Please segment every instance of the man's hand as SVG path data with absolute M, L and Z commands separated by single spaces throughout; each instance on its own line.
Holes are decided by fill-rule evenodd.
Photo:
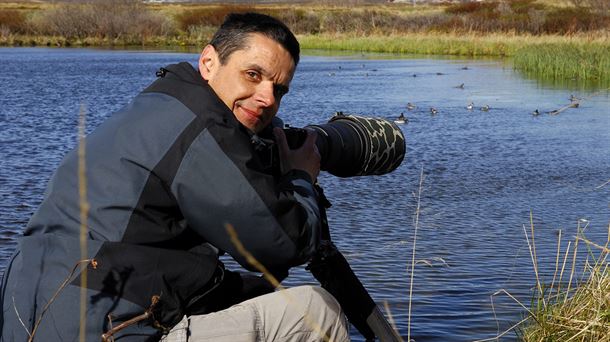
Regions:
M 314 183 L 320 171 L 320 154 L 315 144 L 316 134 L 308 129 L 307 136 L 305 141 L 301 147 L 293 150 L 289 149 L 284 131 L 280 128 L 274 128 L 274 133 L 278 146 L 280 157 L 281 169 L 282 175 L 293 169 L 303 170 L 308 173 Z

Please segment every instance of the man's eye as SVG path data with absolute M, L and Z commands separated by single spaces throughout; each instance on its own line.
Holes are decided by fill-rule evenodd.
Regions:
M 257 72 L 253 71 L 247 71 L 246 73 L 249 78 L 254 79 L 258 79 L 258 75 L 259 76 Z

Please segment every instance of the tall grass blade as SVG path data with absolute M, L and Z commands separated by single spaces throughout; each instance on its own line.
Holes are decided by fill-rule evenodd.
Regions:
M 86 134 L 85 130 L 86 124 L 86 113 L 84 104 L 81 104 L 79 114 L 78 137 L 78 173 L 80 217 L 80 240 L 81 260 L 85 260 L 88 256 L 87 245 L 88 220 L 89 204 L 87 198 L 86 156 L 86 149 L 85 144 Z M 87 289 L 87 267 L 84 267 L 81 273 L 80 284 L 80 314 L 79 337 L 79 342 L 85 342 L 86 334 Z
M 423 165 L 420 172 L 420 179 L 417 196 L 417 205 L 415 215 L 414 231 L 412 253 L 410 282 L 409 289 L 408 315 L 407 334 L 407 341 L 411 341 L 411 320 L 412 298 L 413 286 L 414 278 L 414 274 L 416 250 L 417 234 L 419 222 L 419 218 L 421 202 L 421 195 L 423 187 L 424 176 L 423 171 Z
M 547 302 L 550 302 L 556 278 L 559 268 L 559 263 L 560 251 L 561 243 L 562 231 L 560 228 L 558 235 L 557 249 L 556 256 L 555 265 L 555 269 L 554 273 L 550 287 L 547 299 Z

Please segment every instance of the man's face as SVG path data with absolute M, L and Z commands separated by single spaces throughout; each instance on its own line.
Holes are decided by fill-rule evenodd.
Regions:
M 261 34 L 250 34 L 243 49 L 235 51 L 230 55 L 225 64 L 221 65 L 218 55 L 214 47 L 209 45 L 204 48 L 199 61 L 199 69 L 201 74 L 221 100 L 231 109 L 238 121 L 253 132 L 259 132 L 269 124 L 278 111 L 282 96 L 287 92 L 294 73 L 295 67 L 291 54 L 275 41 Z

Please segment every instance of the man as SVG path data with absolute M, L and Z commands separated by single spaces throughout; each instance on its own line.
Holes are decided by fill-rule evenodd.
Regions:
M 81 201 L 79 195 L 76 150 L 67 155 L 54 175 L 40 207 L 33 216 L 5 273 L 2 290 L 2 341 L 25 341 L 32 336 L 39 341 L 77 341 L 80 323 L 86 322 L 85 341 L 99 341 L 103 333 L 112 341 L 197 341 L 348 340 L 347 323 L 335 299 L 319 287 L 299 287 L 290 290 L 290 297 L 276 291 L 260 277 L 246 276 L 225 269 L 218 257 L 225 251 L 247 269 L 255 270 L 230 239 L 226 227 L 233 226 L 243 247 L 280 280 L 287 276 L 289 268 L 309 261 L 320 242 L 321 215 L 315 181 L 320 169 L 320 157 L 315 146 L 315 135 L 310 133 L 300 149 L 289 150 L 283 131 L 272 124 L 282 98 L 288 91 L 299 57 L 299 43 L 284 24 L 268 16 L 253 13 L 229 15 L 200 57 L 197 71 L 188 62 L 169 66 L 158 71 L 158 79 L 86 138 L 88 222 L 88 259 L 82 260 L 79 241 Z M 83 263 L 86 267 L 86 319 L 79 316 Z M 68 276 L 76 265 L 76 275 Z

